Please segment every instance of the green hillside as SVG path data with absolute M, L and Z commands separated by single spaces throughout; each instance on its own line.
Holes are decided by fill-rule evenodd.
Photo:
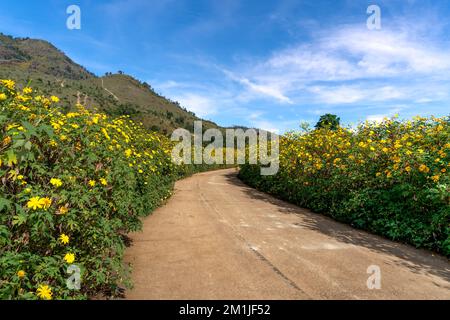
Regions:
M 63 107 L 67 110 L 74 108 L 77 102 L 92 110 L 96 109 L 111 115 L 129 115 L 135 121 L 142 122 L 147 129 L 169 134 L 175 129 L 181 127 L 193 131 L 193 121 L 200 120 L 195 114 L 184 109 L 177 103 L 159 95 L 146 83 L 141 82 L 128 75 L 122 74 L 108 74 L 102 77 L 98 77 L 73 61 L 61 51 L 47 41 L 24 38 L 15 38 L 0 34 L 0 79 L 12 79 L 19 83 L 24 84 L 30 83 L 34 88 L 41 91 L 45 94 L 54 94 L 59 96 Z M 204 129 L 219 127 L 214 122 L 204 121 L 203 125 Z

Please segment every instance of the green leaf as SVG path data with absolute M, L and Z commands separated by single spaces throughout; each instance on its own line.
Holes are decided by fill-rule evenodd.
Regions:
M 18 160 L 17 162 L 17 157 L 14 152 L 13 150 L 8 150 L 7 153 L 8 162 L 8 166 L 10 166 L 10 168 L 13 164 L 17 164 Z
M 50 139 L 53 139 L 54 137 L 54 132 L 52 127 L 47 125 L 42 125 L 42 127 L 41 127 L 43 131 L 47 134 Z
M 27 219 L 27 216 L 25 214 L 21 213 L 13 217 L 13 221 L 12 223 L 14 226 L 17 225 L 19 226 L 25 223 Z
M 13 148 L 18 148 L 22 147 L 25 143 L 25 140 L 21 139 L 19 140 L 18 140 L 14 143 Z
M 10 210 L 11 208 L 11 201 L 7 200 L 8 199 L 2 198 L 0 196 L 0 211 L 1 211 L 6 208 L 6 209 Z
M 27 141 L 24 146 L 25 149 L 29 151 L 30 150 L 31 150 L 32 145 L 31 141 Z
M 11 234 L 10 233 L 6 225 L 0 225 L 0 245 L 3 246 L 4 246 L 10 243 Z
M 0 124 L 2 124 L 8 120 L 8 117 L 4 115 L 0 115 Z
M 30 123 L 26 121 L 24 121 L 23 120 L 22 125 L 26 130 L 26 136 L 28 137 L 35 136 L 37 135 L 36 128 L 35 126 L 34 126 Z

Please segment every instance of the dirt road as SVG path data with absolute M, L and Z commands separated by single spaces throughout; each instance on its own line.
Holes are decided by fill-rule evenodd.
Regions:
M 235 169 L 231 169 L 199 174 L 177 183 L 174 195 L 165 206 L 157 210 L 145 220 L 143 232 L 132 234 L 133 244 L 126 252 L 126 261 L 133 264 L 134 289 L 126 292 L 127 299 L 450 299 L 450 265 L 448 260 L 429 252 L 392 242 L 370 234 L 356 230 L 327 218 L 281 201 L 246 186 L 237 179 Z M 368 289 L 367 280 L 372 275 L 367 273 L 368 266 L 378 266 L 381 274 L 380 289 Z

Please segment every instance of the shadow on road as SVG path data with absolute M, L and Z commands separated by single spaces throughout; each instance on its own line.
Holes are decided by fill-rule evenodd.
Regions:
M 450 283 L 450 267 L 449 260 L 444 257 L 426 250 L 418 249 L 408 245 L 397 243 L 373 234 L 353 228 L 350 226 L 336 221 L 323 215 L 314 213 L 308 210 L 286 202 L 250 187 L 243 183 L 237 176 L 236 172 L 228 172 L 224 174 L 228 182 L 238 187 L 247 195 L 252 198 L 267 202 L 278 207 L 278 211 L 285 214 L 289 214 L 302 215 L 297 225 L 308 229 L 317 231 L 330 237 L 340 242 L 364 247 L 374 251 L 396 257 L 395 264 L 406 267 L 413 272 L 418 274 L 422 274 L 426 273 L 437 276 Z M 435 283 L 436 286 L 442 287 L 442 285 Z M 445 288 L 450 289 L 450 285 Z

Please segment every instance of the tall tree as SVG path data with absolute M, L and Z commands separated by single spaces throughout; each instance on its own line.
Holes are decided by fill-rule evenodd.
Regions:
M 340 118 L 335 115 L 331 114 L 326 114 L 321 116 L 315 127 L 317 129 L 323 128 L 327 128 L 331 130 L 336 130 L 339 128 L 340 124 Z

